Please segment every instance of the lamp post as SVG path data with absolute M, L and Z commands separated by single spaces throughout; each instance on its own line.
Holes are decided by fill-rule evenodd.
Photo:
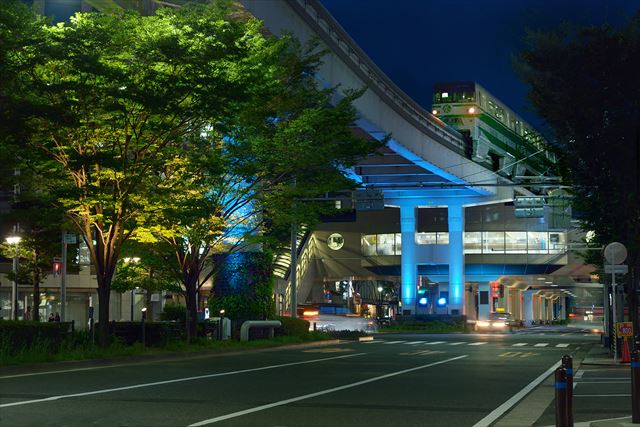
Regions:
M 18 309 L 17 302 L 17 295 L 18 291 L 17 287 L 19 263 L 19 244 L 21 240 L 21 236 L 10 236 L 6 238 L 6 243 L 14 245 L 14 252 L 12 269 L 14 276 L 12 287 L 11 298 L 11 310 L 10 319 L 17 320 Z
M 383 289 L 382 285 L 377 287 L 379 299 L 379 303 L 376 317 L 381 318 L 379 317 L 383 317 L 381 311 L 382 311 L 383 303 Z
M 135 294 L 137 287 L 133 287 L 131 291 L 131 295 L 130 314 L 130 319 L 133 323 L 134 319 L 134 312 Z M 131 263 L 137 263 L 141 260 L 140 259 L 139 257 L 126 257 L 125 256 L 124 261 L 126 264 Z
M 219 312 L 219 328 L 218 326 L 219 332 L 219 340 L 222 341 L 224 336 L 223 331 L 223 326 L 224 322 L 223 322 L 225 311 L 226 310 L 222 309 Z

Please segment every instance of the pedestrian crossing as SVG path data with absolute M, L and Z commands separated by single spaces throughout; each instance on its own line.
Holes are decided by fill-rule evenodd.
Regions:
M 418 346 L 461 346 L 465 345 L 470 346 L 481 346 L 491 343 L 488 341 L 455 341 L 451 342 L 441 341 L 410 341 L 400 340 L 388 341 L 381 339 L 375 339 L 372 341 L 364 341 L 360 344 L 367 345 L 373 345 L 377 344 L 386 345 L 404 345 L 417 347 Z M 491 342 L 497 344 L 504 346 L 516 347 L 551 348 L 567 348 L 572 344 L 568 343 L 554 343 L 544 342 L 534 343 L 518 342 L 513 344 L 494 341 Z

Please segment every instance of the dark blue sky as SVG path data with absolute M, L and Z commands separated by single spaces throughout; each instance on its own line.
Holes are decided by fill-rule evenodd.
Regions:
M 623 24 L 640 8 L 640 0 L 320 0 L 359 45 L 394 82 L 415 100 L 430 110 L 432 85 L 439 81 L 466 80 L 478 82 L 531 123 L 542 130 L 542 123 L 529 106 L 526 97 L 526 88 L 513 70 L 511 59 L 524 45 L 525 29 L 553 29 L 564 20 L 583 25 L 607 23 L 617 27 Z

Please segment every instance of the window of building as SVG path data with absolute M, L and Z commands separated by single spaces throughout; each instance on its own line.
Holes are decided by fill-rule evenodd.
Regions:
M 515 253 L 527 253 L 527 232 L 505 232 L 505 247 L 506 253 L 514 254 Z
M 482 253 L 482 232 L 464 232 L 464 253 Z
M 528 232 L 527 234 L 528 242 L 527 253 L 548 253 L 548 232 Z
M 364 235 L 362 238 L 362 254 L 365 256 L 401 255 L 401 233 L 390 233 L 388 234 Z
M 483 242 L 483 253 L 504 253 L 505 247 L 505 232 L 482 232 Z
M 366 235 L 362 237 L 362 254 L 365 256 L 376 256 L 376 251 L 377 235 Z

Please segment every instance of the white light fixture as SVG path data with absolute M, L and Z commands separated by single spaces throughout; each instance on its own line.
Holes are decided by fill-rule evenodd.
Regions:
M 6 242 L 9 244 L 18 244 L 23 239 L 19 236 L 10 236 L 6 238 Z
M 468 113 L 471 114 L 475 114 L 476 110 L 475 107 L 471 107 L 468 109 Z
M 435 109 L 433 109 L 432 112 L 433 115 L 437 115 L 438 113 L 439 112 Z

